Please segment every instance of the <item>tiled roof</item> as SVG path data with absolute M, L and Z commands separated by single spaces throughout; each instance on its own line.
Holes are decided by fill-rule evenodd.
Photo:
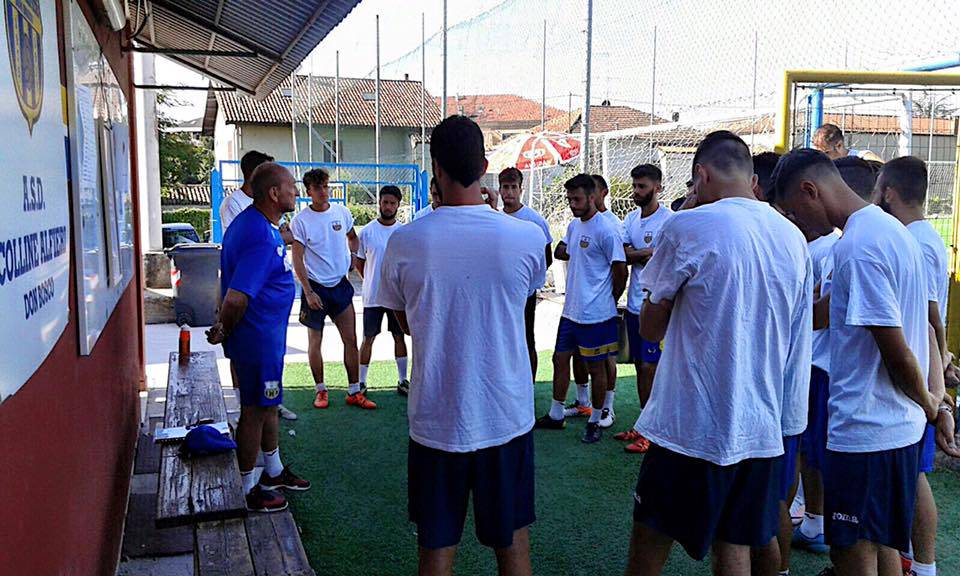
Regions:
M 839 127 L 846 133 L 862 133 L 895 134 L 900 133 L 900 116 L 892 115 L 842 114 L 824 113 L 823 122 L 833 124 Z M 776 119 L 772 113 L 757 116 L 756 120 L 746 119 L 719 123 L 713 129 L 727 129 L 741 135 L 753 133 L 757 134 L 770 133 L 774 132 Z M 935 135 L 944 135 L 948 136 L 956 134 L 956 124 L 953 118 L 935 118 L 933 125 Z M 914 117 L 912 121 L 912 130 L 915 135 L 925 135 L 930 133 L 930 119 L 926 117 Z
M 650 113 L 625 106 L 605 105 L 590 105 L 590 133 L 597 133 L 648 126 L 652 123 Z M 576 109 L 568 116 L 566 112 L 557 116 L 547 123 L 546 129 L 551 131 L 566 132 L 576 132 L 580 130 L 581 109 Z M 670 121 L 660 117 L 654 117 L 653 124 L 666 123 Z
M 541 103 L 517 95 L 507 94 L 493 94 L 489 95 L 476 95 L 447 97 L 447 115 L 461 114 L 472 118 L 482 128 L 528 128 L 540 122 L 541 114 Z M 566 111 L 547 106 L 545 111 L 547 121 L 560 115 L 566 115 Z M 436 102 L 439 107 L 442 98 L 437 97 Z
M 208 99 L 215 98 L 218 106 L 222 109 L 226 123 L 287 124 L 291 123 L 291 112 L 290 81 L 286 81 L 262 100 L 258 101 L 237 92 L 208 92 Z M 417 128 L 421 127 L 421 82 L 402 80 L 381 80 L 381 126 L 386 127 L 402 127 Z M 345 126 L 375 126 L 375 79 L 340 78 L 340 125 Z M 336 112 L 334 87 L 335 78 L 326 76 L 313 76 L 313 123 L 323 125 L 334 125 Z M 310 101 L 309 76 L 296 76 L 296 108 L 299 122 L 307 122 L 306 110 Z M 425 103 L 425 123 L 429 128 L 439 123 L 439 109 L 433 97 L 427 92 Z M 208 106 L 204 121 L 204 132 L 211 133 L 215 121 Z
M 211 202 L 211 194 L 209 185 L 205 184 L 190 184 L 162 190 L 161 203 L 164 205 L 175 205 L 188 206 L 209 205 Z

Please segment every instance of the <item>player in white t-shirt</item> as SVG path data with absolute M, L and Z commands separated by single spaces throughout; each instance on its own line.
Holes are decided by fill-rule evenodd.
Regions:
M 767 204 L 756 200 L 752 190 L 754 177 L 751 154 L 743 140 L 728 131 L 710 133 L 698 147 L 693 160 L 693 177 L 698 207 L 676 213 L 661 230 L 655 253 L 641 272 L 641 287 L 648 295 L 641 308 L 640 332 L 647 341 L 665 341 L 649 402 L 640 417 L 640 432 L 653 443 L 642 463 L 635 495 L 634 524 L 627 574 L 657 574 L 661 571 L 673 542 L 677 540 L 694 559 L 702 559 L 712 547 L 716 574 L 751 574 L 751 547 L 776 549 L 784 435 L 799 434 L 805 427 L 811 351 L 812 273 L 803 234 Z M 775 572 L 776 566 L 756 565 L 757 574 Z
M 621 232 L 597 211 L 595 201 L 597 191 L 594 178 L 582 173 L 565 182 L 568 203 L 575 218 L 569 225 L 564 239 L 557 247 L 555 258 L 567 261 L 567 289 L 554 355 L 553 399 L 549 412 L 537 420 L 537 427 L 547 429 L 561 429 L 565 427 L 564 402 L 569 385 L 569 368 L 572 357 L 577 352 L 587 365 L 592 383 L 591 393 L 593 406 L 602 405 L 605 409 L 591 411 L 582 442 L 595 443 L 601 439 L 600 415 L 609 416 L 613 396 L 608 391 L 608 359 L 612 357 L 614 362 L 618 349 L 617 318 L 617 301 L 625 289 L 627 273 Z
M 925 422 L 937 422 L 939 399 L 928 391 L 927 376 L 929 352 L 926 287 L 920 250 L 904 226 L 879 208 L 866 202 L 845 184 L 833 162 L 823 153 L 810 149 L 797 149 L 782 158 L 774 171 L 772 199 L 792 219 L 813 230 L 832 226 L 843 229 L 843 238 L 834 245 L 830 295 L 830 383 L 827 452 L 823 471 L 826 538 L 838 574 L 893 574 L 899 570 L 900 560 L 896 551 L 909 548 L 918 474 L 920 444 Z
M 436 187 L 435 178 L 432 177 L 429 184 L 430 200 L 432 201 L 414 214 L 412 220 L 417 220 L 433 212 L 438 207 L 441 205 L 440 197 Z
M 523 204 L 521 200 L 523 179 L 522 172 L 514 167 L 508 167 L 501 171 L 498 177 L 500 196 L 503 202 L 503 213 L 535 224 L 543 231 L 545 245 L 544 249 L 547 269 L 552 263 L 552 239 L 550 229 L 544 218 L 533 209 Z M 535 342 L 535 316 L 537 301 L 537 294 L 535 289 L 527 298 L 525 308 L 525 323 L 527 351 L 530 359 L 531 372 L 535 382 L 538 365 L 538 360 Z
M 636 369 L 637 391 L 641 409 L 645 406 L 650 394 L 656 370 L 661 354 L 661 342 L 648 342 L 640 336 L 639 313 L 644 298 L 640 284 L 640 276 L 644 266 L 653 255 L 657 238 L 662 227 L 674 214 L 666 205 L 660 205 L 659 195 L 662 190 L 662 171 L 654 164 L 640 164 L 631 169 L 633 201 L 638 208 L 628 214 L 624 221 L 624 230 L 626 235 L 625 254 L 631 268 L 628 292 L 627 310 L 624 316 L 630 354 Z M 651 444 L 637 430 L 638 418 L 634 427 L 626 431 L 615 434 L 613 438 L 627 442 L 624 450 L 629 453 L 645 453 Z
M 397 312 L 401 326 L 412 335 L 416 357 L 408 405 L 410 442 L 408 459 L 409 517 L 417 526 L 420 574 L 451 574 L 471 495 L 477 538 L 483 545 L 495 548 L 499 574 L 514 576 L 531 574 L 528 527 L 534 520 L 534 401 L 528 357 L 521 343 L 524 337 L 524 300 L 544 282 L 545 269 L 543 233 L 533 224 L 495 212 L 483 203 L 479 180 L 486 168 L 481 128 L 464 116 L 450 116 L 433 129 L 430 146 L 433 170 L 444 203 L 429 216 L 398 229 L 388 241 L 376 302 Z
M 314 169 L 304 173 L 303 182 L 312 200 L 311 204 L 296 215 L 291 225 L 294 239 L 293 248 L 294 269 L 302 287 L 299 319 L 308 329 L 308 357 L 316 388 L 315 408 L 324 409 L 329 405 L 328 391 L 324 383 L 322 341 L 325 319 L 329 316 L 339 332 L 344 348 L 344 364 L 348 379 L 347 404 L 364 409 L 376 409 L 376 404 L 367 398 L 361 387 L 359 371 L 359 356 L 356 339 L 355 313 L 352 301 L 354 290 L 347 276 L 352 264 L 351 254 L 359 249 L 359 240 L 353 226 L 353 218 L 347 206 L 329 203 L 329 174 L 321 169 Z
M 360 348 L 360 382 L 364 388 L 375 338 L 381 332 L 384 315 L 387 317 L 388 330 L 394 339 L 394 350 L 398 373 L 397 393 L 404 396 L 408 395 L 410 382 L 407 378 L 408 362 L 405 336 L 394 314 L 376 303 L 375 298 L 379 283 L 383 255 L 389 238 L 401 225 L 396 218 L 402 198 L 402 193 L 397 186 L 389 185 L 381 189 L 379 195 L 379 217 L 365 226 L 358 235 L 359 239 L 359 248 L 357 254 L 357 269 L 363 280 L 362 295 L 364 312 L 363 317 L 363 341 Z
M 941 368 L 949 363 L 944 326 L 949 284 L 947 251 L 942 238 L 925 217 L 925 207 L 928 177 L 925 163 L 917 157 L 906 156 L 892 160 L 884 165 L 878 176 L 874 199 L 876 203 L 902 223 L 919 246 L 923 259 L 927 290 L 928 309 L 927 320 L 934 331 Z M 925 430 L 921 450 L 920 473 L 917 486 L 917 499 L 914 517 L 912 569 L 917 576 L 936 576 L 935 549 L 938 518 L 936 503 L 926 475 L 933 471 L 936 448 L 935 426 L 928 424 Z M 946 405 L 951 405 L 951 399 L 943 388 L 930 391 L 940 397 Z

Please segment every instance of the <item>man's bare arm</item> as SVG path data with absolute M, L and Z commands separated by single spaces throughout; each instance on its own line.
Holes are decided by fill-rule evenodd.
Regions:
M 630 245 L 625 245 L 624 248 L 627 264 L 640 264 L 645 265 L 652 256 L 654 252 L 654 248 L 647 248 L 637 249 Z
M 673 302 L 665 299 L 657 303 L 652 303 L 648 298 L 643 303 L 640 316 L 640 328 L 641 336 L 646 340 L 652 342 L 659 342 L 664 338 L 670 318 L 672 312 Z
M 941 360 L 941 365 L 945 368 L 949 362 L 944 323 L 942 321 L 938 303 L 935 301 L 928 302 L 928 321 L 935 334 L 936 347 L 939 352 Z
M 410 334 L 410 330 L 405 311 L 397 310 L 391 310 L 394 314 L 403 333 L 409 336 Z
M 550 243 L 545 244 L 545 256 L 546 268 L 550 267 L 553 261 L 553 256 Z
M 347 233 L 348 243 L 349 249 L 352 254 L 359 252 L 360 247 L 359 238 L 355 230 L 356 229 L 351 228 Z
M 567 251 L 567 246 L 564 241 L 560 241 L 557 246 L 554 252 L 554 259 L 562 261 L 569 261 L 569 255 Z
M 928 422 L 935 420 L 940 398 L 935 398 L 929 391 L 918 361 L 910 348 L 900 327 L 868 327 L 878 346 L 883 362 L 894 385 L 901 389 L 906 395 L 923 409 Z
M 619 300 L 625 289 L 628 275 L 626 263 L 621 261 L 616 261 L 611 265 L 613 280 L 613 294 L 615 302 Z
M 220 344 L 225 340 L 242 318 L 248 305 L 249 300 L 247 295 L 242 292 L 232 289 L 228 289 L 222 300 L 217 320 L 211 328 L 206 332 L 209 344 Z
M 365 264 L 365 259 L 353 256 L 354 266 L 361 278 L 364 278 Z
M 813 328 L 816 330 L 825 329 L 829 327 L 830 293 L 814 301 Z

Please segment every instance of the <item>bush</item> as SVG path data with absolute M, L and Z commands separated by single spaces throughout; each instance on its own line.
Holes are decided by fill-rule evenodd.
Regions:
M 374 220 L 378 217 L 378 212 L 377 207 L 371 205 L 351 204 L 348 207 L 354 219 L 354 226 L 360 226 L 364 225 Z
M 192 225 L 202 240 L 206 234 L 210 229 L 210 223 L 211 213 L 210 209 L 194 208 L 182 208 L 162 212 L 162 223 L 187 223 Z

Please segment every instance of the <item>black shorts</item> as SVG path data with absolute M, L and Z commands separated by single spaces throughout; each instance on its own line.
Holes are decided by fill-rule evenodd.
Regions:
M 418 543 L 422 548 L 437 549 L 457 545 L 460 541 L 467 512 L 468 498 L 472 495 L 477 540 L 483 545 L 497 549 L 512 546 L 514 531 L 532 524 L 535 520 L 534 501 L 534 446 L 532 430 L 502 445 L 465 453 L 453 453 L 426 447 L 410 439 L 408 453 L 408 507 L 410 520 L 417 525 Z
M 338 284 L 332 287 L 327 287 L 311 280 L 310 287 L 321 300 L 322 308 L 318 310 L 311 309 L 307 303 L 305 294 L 301 292 L 301 305 L 299 319 L 301 323 L 309 328 L 322 331 L 327 315 L 333 320 L 351 305 L 354 294 L 353 286 L 345 276 Z
M 748 459 L 729 466 L 720 466 L 707 461 L 683 455 L 652 444 L 642 462 L 635 495 L 634 520 L 661 532 L 679 543 L 693 559 L 703 560 L 714 541 L 750 546 L 765 546 L 772 540 L 778 529 L 782 458 Z
M 535 293 L 526 300 L 524 313 L 526 340 L 526 343 L 529 353 L 536 353 L 535 338 L 535 316 L 537 301 L 537 294 Z
M 365 307 L 363 313 L 363 336 L 366 338 L 371 338 L 376 336 L 381 333 L 384 314 L 387 316 L 387 323 L 388 331 L 394 335 L 403 335 L 403 332 L 397 319 L 394 312 L 383 307 Z

